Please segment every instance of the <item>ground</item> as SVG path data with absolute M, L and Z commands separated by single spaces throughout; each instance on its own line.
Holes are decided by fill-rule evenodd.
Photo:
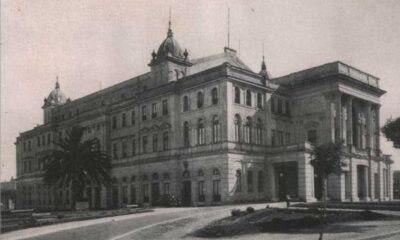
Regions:
M 27 229 L 6 233 L 1 236 L 2 240 L 19 239 L 49 239 L 65 240 L 70 239 L 101 240 L 109 239 L 114 240 L 143 239 L 179 239 L 198 240 L 204 238 L 196 238 L 190 235 L 195 231 L 213 221 L 230 215 L 231 209 L 238 208 L 244 210 L 250 205 L 256 209 L 260 209 L 265 208 L 266 204 L 247 204 L 236 206 L 226 206 L 195 208 L 158 208 L 153 212 L 113 217 L 82 221 L 65 223 Z M 324 239 L 382 239 L 383 235 L 388 239 L 400 239 L 400 221 L 397 220 L 393 221 L 375 221 L 334 224 L 326 229 L 327 234 L 325 234 Z M 313 232 L 297 232 L 296 234 L 278 233 L 266 233 L 246 235 L 232 238 L 234 239 L 267 239 L 301 240 L 318 239 L 318 235 Z M 285 206 L 281 203 L 270 204 L 271 207 Z M 385 212 L 395 214 L 400 215 L 398 212 Z M 231 238 L 217 238 L 220 239 L 233 239 Z

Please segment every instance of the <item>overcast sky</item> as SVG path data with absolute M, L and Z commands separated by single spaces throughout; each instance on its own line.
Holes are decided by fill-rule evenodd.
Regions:
M 382 97 L 381 124 L 388 118 L 400 116 L 399 78 L 400 74 L 400 1 L 349 1 L 304 1 L 254 1 L 160 1 L 74 0 L 68 1 L 36 0 L 1 0 L 1 147 L 2 181 L 15 175 L 15 141 L 18 134 L 43 122 L 42 109 L 43 100 L 54 87 L 57 74 L 59 77 L 61 88 L 68 97 L 75 99 L 130 78 L 148 71 L 152 50 L 157 48 L 166 36 L 168 21 L 168 7 L 172 6 L 172 26 L 175 37 L 183 48 L 187 48 L 192 59 L 222 52 L 227 43 L 227 7 L 231 8 L 231 47 L 238 50 L 242 60 L 255 71 L 259 71 L 262 54 L 262 45 L 264 41 L 267 66 L 273 77 L 338 60 L 342 61 L 380 78 L 380 87 L 389 92 Z M 385 153 L 392 154 L 395 161 L 395 168 L 400 169 L 400 150 L 393 149 L 391 143 L 382 140 L 382 147 Z

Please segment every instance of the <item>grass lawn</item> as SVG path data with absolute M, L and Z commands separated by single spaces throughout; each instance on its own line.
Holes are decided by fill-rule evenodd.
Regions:
M 347 209 L 351 209 L 372 210 L 383 210 L 400 211 L 400 201 L 393 201 L 389 202 L 328 202 L 327 205 L 328 208 Z M 299 207 L 316 208 L 320 208 L 324 205 L 323 204 L 322 202 L 317 202 L 313 203 L 300 203 L 293 206 L 295 206 Z
M 271 232 L 292 233 L 308 229 L 312 229 L 316 230 L 320 228 L 321 224 L 319 211 L 315 209 L 263 209 L 250 213 L 246 212 L 234 213 L 235 216 L 227 217 L 213 222 L 204 227 L 192 233 L 193 236 L 206 238 L 225 237 L 254 233 Z M 394 220 L 400 220 L 400 217 L 385 215 L 369 211 L 327 211 L 325 221 L 326 225 L 340 222 L 359 221 Z

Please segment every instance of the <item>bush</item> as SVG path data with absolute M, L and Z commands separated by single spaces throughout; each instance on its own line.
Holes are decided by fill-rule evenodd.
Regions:
M 254 208 L 252 207 L 247 207 L 246 211 L 248 211 L 246 212 L 250 214 L 255 212 Z
M 235 209 L 231 210 L 231 216 L 233 217 L 237 217 L 241 216 L 241 212 L 240 209 Z
M 166 207 L 175 207 L 180 206 L 180 202 L 178 198 L 174 195 L 164 194 L 166 195 L 162 195 L 160 200 L 159 201 L 159 205 Z

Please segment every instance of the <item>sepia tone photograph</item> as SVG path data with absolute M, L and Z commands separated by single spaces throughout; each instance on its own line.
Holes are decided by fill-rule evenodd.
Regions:
M 1 239 L 62 240 L 244 239 L 269 240 L 400 239 L 400 7 L 399 0 L 197 0 L 154 0 L 1 0 L 0 139 Z

